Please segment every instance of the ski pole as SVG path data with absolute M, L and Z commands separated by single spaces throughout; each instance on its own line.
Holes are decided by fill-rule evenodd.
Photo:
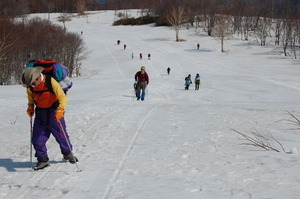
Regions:
M 32 141 L 33 131 L 32 118 L 30 118 L 30 167 L 33 168 L 32 163 Z
M 74 161 L 75 163 L 77 168 L 77 172 L 81 172 L 81 171 L 78 165 L 75 157 L 72 151 L 70 143 L 66 135 L 66 133 L 59 119 L 58 122 L 61 130 L 63 133 L 65 138 L 70 151 L 71 151 L 72 157 L 73 155 Z
M 146 92 L 147 100 L 149 100 L 148 93 L 148 85 L 146 88 Z
M 132 99 L 134 102 L 135 96 L 135 90 L 133 90 L 132 93 Z

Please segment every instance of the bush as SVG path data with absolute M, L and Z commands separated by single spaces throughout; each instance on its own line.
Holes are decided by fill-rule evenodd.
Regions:
M 165 18 L 167 17 L 160 17 L 156 20 L 156 24 L 154 25 L 159 26 L 171 26 L 167 19 Z
M 70 72 L 70 77 L 73 74 L 79 75 L 80 62 L 85 58 L 85 47 L 80 35 L 74 33 L 66 32 L 64 28 L 60 26 L 52 24 L 49 20 L 43 20 L 39 18 L 35 18 L 25 23 L 14 23 L 9 20 L 0 20 L 0 24 L 4 31 L 0 31 L 0 38 L 4 38 L 4 48 L 0 48 L 0 85 L 9 84 L 14 84 L 19 83 L 25 65 L 32 59 L 55 59 L 59 62 L 68 67 Z
M 142 25 L 154 23 L 156 22 L 156 17 L 148 16 L 143 16 L 145 17 L 133 18 L 127 18 L 118 20 L 113 23 L 114 26 L 119 25 Z

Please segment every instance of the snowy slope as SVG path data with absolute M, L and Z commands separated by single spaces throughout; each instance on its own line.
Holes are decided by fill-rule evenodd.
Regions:
M 295 199 L 300 197 L 299 154 L 289 152 L 292 147 L 300 150 L 299 130 L 291 130 L 298 127 L 287 121 L 292 119 L 286 111 L 289 111 L 300 117 L 300 71 L 299 62 L 281 55 L 280 50 L 270 46 L 262 47 L 233 38 L 225 41 L 226 53 L 220 53 L 220 41 L 197 32 L 193 29 L 181 30 L 179 34 L 186 42 L 175 43 L 175 31 L 167 27 L 139 26 L 111 26 L 114 19 L 114 11 L 94 12 L 86 17 L 77 17 L 66 23 L 67 29 L 79 33 L 83 31 L 83 38 L 88 48 L 89 56 L 83 63 L 82 76 L 74 79 L 74 86 L 68 94 L 68 106 L 66 112 L 67 127 L 74 149 L 74 154 L 80 159 L 78 165 L 82 171 L 78 173 L 76 166 L 61 161 L 62 157 L 57 144 L 52 136 L 47 145 L 52 165 L 44 170 L 33 172 L 28 168 L 30 164 L 29 119 L 26 113 L 26 100 L 25 89 L 19 85 L 0 87 L 0 198 L 61 198 L 70 199 L 92 198 L 111 199 L 115 198 L 138 199 L 153 199 L 246 198 Z M 270 133 L 277 138 L 287 151 L 278 153 L 240 144 L 246 142 L 230 128 L 245 132 L 250 132 L 256 130 L 261 133 Z M 147 96 L 144 102 L 136 101 L 133 97 L 134 75 L 144 65 L 150 77 Z M 194 83 L 189 91 L 184 90 L 184 77 L 191 73 L 193 79 L 198 72 L 201 77 L 200 91 L 194 91 Z M 50 16 L 56 24 L 57 13 Z M 167 67 L 172 68 L 169 77 L 166 72 Z M 144 56 L 143 61 L 138 58 L 140 51 Z M 148 52 L 152 54 L 151 61 L 146 58 Z M 196 50 L 196 45 L 199 41 L 201 50 Z M 121 45 L 116 44 L 117 39 L 121 39 Z M 123 44 L 127 44 L 127 50 L 123 49 Z M 130 59 L 134 52 L 134 60 Z M 44 18 L 48 15 L 38 15 Z

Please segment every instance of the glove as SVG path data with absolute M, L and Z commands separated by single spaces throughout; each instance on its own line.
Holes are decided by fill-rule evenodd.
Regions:
M 27 113 L 31 119 L 34 115 L 34 106 L 32 105 L 28 105 Z
M 55 115 L 55 119 L 58 121 L 62 118 L 64 117 L 64 109 L 60 108 L 59 107 L 56 111 Z

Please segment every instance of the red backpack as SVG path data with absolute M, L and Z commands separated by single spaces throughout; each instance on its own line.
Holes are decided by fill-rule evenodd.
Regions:
M 49 59 L 45 60 L 30 60 L 26 67 L 33 67 L 40 66 L 44 67 L 44 69 L 42 73 L 52 77 L 57 81 L 65 92 L 67 91 L 71 88 L 73 84 L 71 80 L 69 79 L 68 75 L 69 71 L 67 67 L 59 63 L 54 59 Z M 53 87 L 50 85 L 51 88 L 50 89 Z

